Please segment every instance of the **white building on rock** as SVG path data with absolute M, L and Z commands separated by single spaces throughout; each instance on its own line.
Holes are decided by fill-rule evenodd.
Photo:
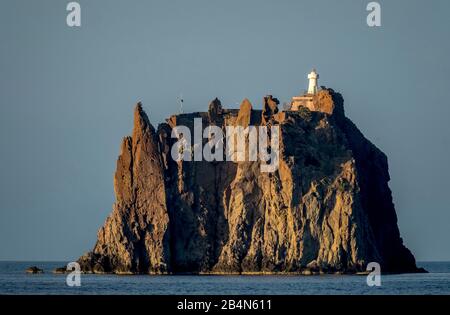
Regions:
M 291 110 L 297 111 L 301 106 L 303 106 L 307 107 L 311 109 L 314 107 L 313 104 L 313 99 L 314 95 L 318 92 L 318 83 L 319 75 L 314 68 L 308 75 L 309 83 L 307 92 L 300 96 L 294 96 L 292 99 L 291 106 Z

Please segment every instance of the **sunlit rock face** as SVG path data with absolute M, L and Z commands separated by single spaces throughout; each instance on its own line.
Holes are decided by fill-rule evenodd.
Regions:
M 383 272 L 418 272 L 413 255 L 402 243 L 397 225 L 397 219 L 388 183 L 389 177 L 386 156 L 362 135 L 355 125 L 344 114 L 342 96 L 330 89 L 324 89 L 315 96 L 314 108 L 301 107 L 295 111 L 278 112 L 278 99 L 268 96 L 263 99 L 263 110 L 254 110 L 248 100 L 243 101 L 239 110 L 224 109 L 217 98 L 210 104 L 208 112 L 174 115 L 155 130 L 139 103 L 135 109 L 133 135 L 123 139 L 114 180 L 116 199 L 112 212 L 99 232 L 97 242 L 92 251 L 81 257 L 79 261 L 84 272 L 105 273 L 285 273 L 353 273 L 365 270 L 368 262 L 379 262 Z M 196 161 L 174 161 L 171 156 L 171 147 L 177 139 L 171 138 L 171 131 L 176 126 L 183 125 L 193 129 L 194 118 L 201 118 L 204 126 L 262 126 L 280 126 L 280 158 L 278 170 L 271 173 L 261 173 L 260 162 Z

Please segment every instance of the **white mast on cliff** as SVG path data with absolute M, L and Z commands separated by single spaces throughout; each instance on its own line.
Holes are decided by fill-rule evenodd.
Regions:
M 317 82 L 319 77 L 319 76 L 315 69 L 313 69 L 311 73 L 310 72 L 308 76 L 309 82 L 308 90 L 307 94 L 315 94 L 318 90 Z

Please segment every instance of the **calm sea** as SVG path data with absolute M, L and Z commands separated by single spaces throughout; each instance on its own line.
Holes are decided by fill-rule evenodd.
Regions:
M 444 294 L 450 294 L 450 262 L 425 262 L 417 264 L 430 272 L 429 274 L 382 275 L 380 287 L 369 287 L 366 283 L 366 277 L 354 275 L 291 276 L 151 276 L 81 275 L 81 287 L 70 287 L 66 285 L 66 276 L 51 273 L 53 269 L 65 265 L 60 262 L 0 262 L 0 294 L 176 294 L 183 295 L 196 294 L 200 295 L 215 294 L 223 295 L 240 294 L 264 295 L 281 294 L 291 295 L 322 294 Z M 25 273 L 25 269 L 31 266 L 37 266 L 45 271 L 44 274 L 29 275 Z

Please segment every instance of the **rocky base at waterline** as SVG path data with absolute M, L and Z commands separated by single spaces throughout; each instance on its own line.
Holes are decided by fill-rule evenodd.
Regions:
M 263 98 L 263 110 L 254 110 L 248 100 L 244 100 L 239 109 L 224 109 L 216 98 L 210 105 L 207 112 L 174 115 L 154 129 L 140 103 L 135 107 L 133 136 L 123 138 L 114 181 L 116 200 L 112 212 L 98 233 L 98 239 L 92 251 L 78 259 L 83 272 L 129 274 L 141 273 L 148 274 L 182 273 L 207 274 L 262 274 L 285 273 L 308 274 L 365 272 L 368 262 L 379 262 L 382 272 L 391 273 L 420 272 L 411 253 L 403 244 L 397 225 L 397 219 L 388 183 L 389 179 L 387 157 L 360 133 L 355 125 L 345 116 L 342 96 L 330 89 L 323 89 L 314 99 L 314 108 L 303 107 L 295 111 L 278 111 L 278 100 L 270 96 Z M 272 173 L 261 173 L 260 162 L 197 161 L 173 161 L 170 151 L 177 139 L 170 138 L 172 129 L 177 126 L 188 126 L 193 135 L 194 118 L 201 118 L 204 126 L 214 125 L 223 129 L 227 126 L 280 126 L 280 157 L 278 169 Z

